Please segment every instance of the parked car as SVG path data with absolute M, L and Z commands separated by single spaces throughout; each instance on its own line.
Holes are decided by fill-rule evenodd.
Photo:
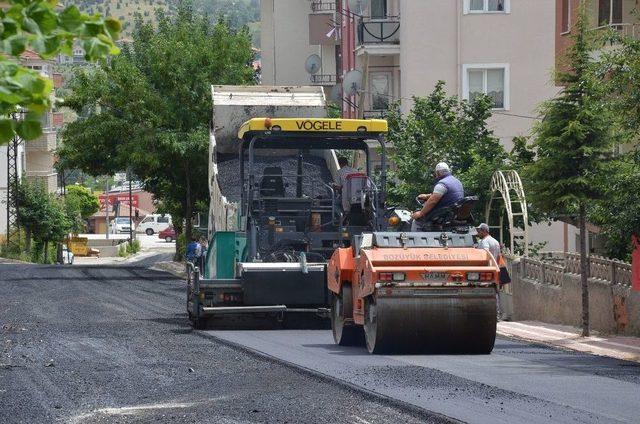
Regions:
M 174 228 L 171 226 L 167 228 L 161 231 L 160 231 L 158 235 L 160 239 L 164 239 L 167 242 L 171 242 L 175 240 L 176 238 L 176 234 Z
M 152 235 L 166 229 L 172 225 L 172 220 L 171 215 L 167 214 L 150 214 L 145 217 L 137 226 L 137 232 L 144 233 L 148 235 Z
M 112 233 L 129 233 L 132 225 L 130 218 L 126 217 L 118 217 L 111 221 L 111 229 Z

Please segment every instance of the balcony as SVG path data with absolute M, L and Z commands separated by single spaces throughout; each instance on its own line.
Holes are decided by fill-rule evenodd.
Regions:
M 622 37 L 627 37 L 635 39 L 640 39 L 640 24 L 630 23 L 611 23 L 613 24 L 603 25 L 595 28 L 594 30 L 604 35 L 605 35 L 612 30 L 619 34 Z
M 399 46 L 400 42 L 400 21 L 398 17 L 375 18 L 363 17 L 358 23 L 358 28 L 357 33 L 359 50 L 363 50 L 370 54 L 380 55 L 399 54 L 400 50 Z
M 363 111 L 363 119 L 385 119 L 387 112 L 387 110 L 367 110 Z
M 45 128 L 42 135 L 36 139 L 28 141 L 25 144 L 27 152 L 50 152 L 56 149 L 57 145 L 57 134 L 55 130 Z
M 312 12 L 317 13 L 328 12 L 332 12 L 336 11 L 336 1 L 328 1 L 316 0 L 312 0 L 311 7 Z
M 318 86 L 331 86 L 336 84 L 337 79 L 335 74 L 316 74 L 310 76 L 311 85 Z

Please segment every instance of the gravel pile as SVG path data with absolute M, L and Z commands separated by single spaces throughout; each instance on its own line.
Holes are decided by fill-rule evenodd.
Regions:
M 304 157 L 303 170 L 303 194 L 310 197 L 329 196 L 328 190 L 321 183 L 331 183 L 333 179 L 324 159 L 319 157 L 309 155 Z M 218 154 L 218 161 L 219 183 L 222 192 L 229 201 L 236 202 L 240 200 L 242 183 L 240 177 L 239 159 L 236 155 Z M 278 166 L 282 168 L 284 182 L 289 185 L 285 189 L 288 197 L 295 197 L 296 191 L 297 156 L 256 156 L 254 168 L 257 182 L 262 178 L 265 167 Z

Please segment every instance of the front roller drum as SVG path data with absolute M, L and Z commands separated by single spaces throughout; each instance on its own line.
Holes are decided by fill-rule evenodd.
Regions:
M 411 292 L 403 295 L 396 290 L 394 296 L 380 296 L 379 293 L 365 298 L 365 307 L 364 328 L 367 348 L 370 353 L 450 353 L 489 354 L 492 350 L 495 342 L 497 321 L 495 292 L 491 289 L 479 292 L 467 293 L 463 295 L 439 295 L 435 292 Z

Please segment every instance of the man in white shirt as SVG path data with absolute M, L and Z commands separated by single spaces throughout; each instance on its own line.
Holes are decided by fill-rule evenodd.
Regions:
M 338 178 L 336 182 L 336 188 L 342 191 L 342 205 L 344 211 L 348 211 L 350 207 L 350 203 L 346 193 L 345 189 L 347 182 L 347 177 L 352 174 L 357 174 L 360 172 L 358 170 L 348 165 L 348 158 L 342 156 L 338 158 L 338 164 L 340 165 L 340 169 L 338 171 Z
M 501 253 L 500 244 L 496 239 L 491 236 L 489 231 L 489 227 L 486 223 L 482 223 L 477 227 L 478 237 L 479 235 L 478 248 L 483 249 L 489 251 L 498 263 Z

